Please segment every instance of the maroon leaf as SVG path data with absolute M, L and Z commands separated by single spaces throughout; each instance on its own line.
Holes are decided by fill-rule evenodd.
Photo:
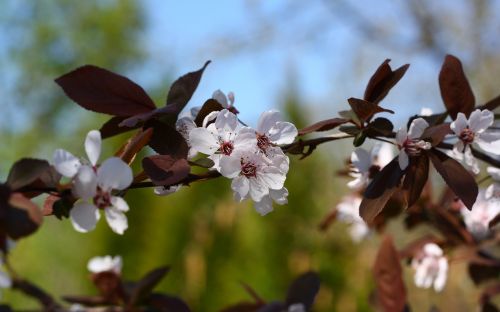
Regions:
M 402 276 L 402 270 L 398 253 L 390 236 L 385 236 L 379 249 L 373 269 L 377 290 L 378 301 L 384 311 L 390 312 L 395 311 L 404 311 L 406 304 L 406 291 Z
M 322 131 L 326 131 L 331 130 L 343 124 L 348 122 L 348 120 L 343 118 L 332 118 L 330 119 L 329 119 L 318 122 L 299 130 L 298 134 L 299 136 L 307 134 L 313 132 Z
M 404 173 L 400 168 L 396 157 L 379 172 L 365 190 L 364 197 L 361 203 L 359 212 L 364 221 L 371 225 L 378 214 L 380 214 L 391 197 L 398 189 L 400 184 L 401 179 Z
M 195 124 L 199 127 L 203 126 L 202 125 L 203 121 L 207 115 L 214 111 L 219 111 L 223 109 L 222 105 L 220 103 L 213 99 L 208 99 L 203 105 L 197 115 L 195 119 Z
M 385 109 L 371 102 L 365 100 L 354 98 L 349 98 L 348 101 L 349 104 L 356 115 L 363 123 L 368 120 L 375 114 L 381 112 L 395 113 L 391 110 Z
M 492 111 L 499 107 L 500 107 L 500 95 L 489 101 L 480 107 L 482 109 L 486 109 Z
M 308 272 L 303 274 L 294 280 L 290 286 L 287 293 L 286 301 L 286 305 L 289 306 L 296 303 L 302 303 L 307 311 L 312 307 L 315 298 L 319 290 L 320 286 L 320 280 L 318 275 L 314 272 Z
M 172 85 L 168 93 L 166 104 L 169 105 L 175 105 L 177 114 L 180 113 L 185 106 L 191 98 L 197 87 L 201 79 L 203 72 L 210 62 L 211 61 L 207 61 L 202 68 L 198 70 L 184 75 L 177 79 Z
M 50 164 L 45 160 L 28 158 L 24 158 L 14 163 L 10 171 L 6 182 L 12 190 L 16 190 L 32 183 L 39 178 L 46 172 L 50 169 Z
M 148 305 L 148 307 L 156 308 L 160 311 L 175 312 L 189 312 L 191 311 L 185 302 L 180 298 L 163 294 L 152 294 L 147 298 L 146 302 Z
M 162 268 L 155 269 L 146 274 L 141 280 L 139 280 L 132 291 L 131 295 L 130 304 L 133 305 L 141 301 L 142 299 L 151 294 L 152 291 L 156 286 L 166 275 L 170 269 L 169 267 L 160 267 Z
M 141 87 L 127 78 L 96 66 L 86 65 L 75 70 L 60 77 L 55 80 L 63 89 L 67 96 L 84 108 L 93 111 L 101 113 L 124 117 L 144 113 L 155 109 L 155 105 L 151 99 Z
M 409 67 L 409 63 L 404 65 L 394 71 L 393 72 L 389 64 L 390 59 L 386 59 L 379 67 L 369 81 L 366 89 L 364 95 L 364 100 L 377 104 L 380 102 L 403 76 Z
M 451 244 L 457 245 L 468 244 L 474 244 L 474 239 L 470 233 L 464 227 L 458 218 L 456 214 L 451 213 L 450 211 L 446 210 L 439 206 L 431 206 L 429 213 L 429 217 L 431 221 L 435 226 Z
M 12 193 L 9 200 L 10 207 L 6 213 L 6 230 L 9 237 L 16 239 L 27 236 L 36 231 L 41 224 L 43 219 L 43 215 L 42 212 L 37 205 L 20 193 Z
M 430 141 L 432 145 L 433 146 L 437 146 L 438 144 L 442 142 L 446 135 L 451 134 L 450 124 L 448 123 L 443 123 L 445 124 L 440 124 L 428 127 L 424 132 L 421 137 L 423 139 L 428 139 L 425 141 Z
M 127 117 L 115 116 L 110 119 L 105 123 L 102 126 L 100 130 L 102 139 L 108 138 L 113 136 L 127 132 L 140 127 L 140 125 L 135 126 L 137 127 L 132 127 L 120 126 L 120 125 L 123 121 L 127 119 Z
M 233 305 L 225 308 L 220 311 L 221 312 L 255 312 L 259 310 L 263 305 L 262 303 L 242 302 Z
M 456 119 L 457 114 L 461 112 L 468 116 L 473 111 L 475 103 L 474 95 L 463 70 L 462 65 L 459 59 L 452 55 L 447 55 L 442 66 L 439 76 L 439 84 L 442 98 L 446 108 L 452 119 Z
M 459 163 L 445 154 L 435 149 L 432 149 L 429 154 L 431 160 L 434 166 L 447 184 L 455 194 L 456 196 L 460 198 L 466 207 L 470 210 L 475 203 L 478 193 L 478 186 L 473 176 Z
M 370 122 L 365 131 L 367 135 L 374 136 L 390 136 L 392 133 L 394 127 L 391 121 L 385 118 L 381 117 L 379 117 Z
M 149 142 L 149 146 L 153 148 L 156 152 L 162 155 L 169 155 L 173 158 L 178 159 L 183 158 L 187 158 L 189 148 L 185 140 L 180 133 L 173 128 L 166 124 L 160 121 L 156 120 L 150 120 L 146 126 L 148 127 L 152 127 L 154 130 L 153 134 Z
M 500 261 L 488 255 L 484 254 L 478 254 L 480 258 L 477 259 L 470 262 L 468 267 L 468 271 L 471 278 L 476 285 L 478 285 L 482 283 L 493 279 L 497 279 L 500 275 Z
M 419 198 L 426 183 L 428 178 L 429 168 L 429 158 L 425 153 L 417 157 L 411 157 L 409 166 L 406 173 L 403 184 L 403 190 L 404 190 L 408 208 L 414 205 Z
M 186 159 L 175 159 L 168 155 L 155 155 L 144 158 L 142 162 L 143 168 L 146 173 L 155 185 L 161 186 L 168 185 L 172 185 L 178 183 L 188 176 L 190 168 Z

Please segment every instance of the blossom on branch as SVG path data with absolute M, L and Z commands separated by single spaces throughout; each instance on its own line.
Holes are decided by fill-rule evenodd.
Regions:
M 103 257 L 94 257 L 90 259 L 87 265 L 88 270 L 93 273 L 109 272 L 113 272 L 120 275 L 122 269 L 123 263 L 121 256 L 117 256 L 113 257 L 108 255 Z
M 364 238 L 370 233 L 370 229 L 364 221 L 359 214 L 359 208 L 362 200 L 359 196 L 355 195 L 348 195 L 343 197 L 341 202 L 336 206 L 337 212 L 337 218 L 341 221 L 350 225 L 349 233 L 353 241 L 360 242 Z
M 433 287 L 436 292 L 440 292 L 444 287 L 446 282 L 448 269 L 448 260 L 443 254 L 443 250 L 436 244 L 427 242 L 412 260 L 411 265 L 415 271 L 414 280 L 416 286 L 420 288 L 428 288 Z
M 476 239 L 480 240 L 486 238 L 491 232 L 489 227 L 489 223 L 500 213 L 500 200 L 493 198 L 487 198 L 487 190 L 480 190 L 477 198 L 471 210 L 469 210 L 463 205 L 460 210 L 467 228 Z
M 430 125 L 422 118 L 417 118 L 412 121 L 410 126 L 408 132 L 405 127 L 400 128 L 396 134 L 396 141 L 400 150 L 398 158 L 399 165 L 401 170 L 405 170 L 409 164 L 409 157 L 413 157 L 418 156 L 422 153 L 422 150 L 429 150 L 431 147 L 431 143 L 425 141 L 420 139 L 425 130 Z
M 349 174 L 350 176 L 356 178 L 348 183 L 347 186 L 352 189 L 361 189 L 367 186 L 369 182 L 377 172 L 391 161 L 393 157 L 393 153 L 391 145 L 386 143 L 381 144 L 376 144 L 369 152 L 362 148 L 357 148 L 351 155 L 351 162 L 353 169 Z

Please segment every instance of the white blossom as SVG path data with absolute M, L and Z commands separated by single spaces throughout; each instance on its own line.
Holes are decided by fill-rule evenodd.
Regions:
M 306 308 L 305 308 L 304 304 L 300 303 L 293 303 L 295 304 L 291 304 L 288 308 L 288 312 L 306 312 Z
M 223 108 L 227 109 L 233 113 L 237 114 L 238 113 L 239 113 L 234 106 L 235 97 L 233 92 L 229 92 L 226 97 L 225 93 L 218 89 L 218 90 L 214 91 L 212 95 L 212 99 L 216 100 Z
M 490 233 L 489 222 L 500 213 L 500 201 L 496 199 L 486 197 L 487 191 L 481 189 L 478 194 L 476 201 L 470 211 L 463 204 L 460 210 L 467 228 L 475 238 L 480 240 L 486 238 Z
M 422 107 L 424 108 L 421 108 L 419 115 L 422 116 L 431 116 L 433 114 L 433 110 L 432 109 L 427 107 Z
M 72 178 L 73 186 L 72 190 L 74 195 L 80 199 L 70 211 L 70 218 L 75 229 L 80 232 L 87 232 L 93 230 L 100 217 L 99 209 L 104 210 L 106 220 L 113 231 L 119 234 L 123 234 L 128 225 L 127 219 L 124 213 L 130 209 L 124 199 L 118 196 L 113 196 L 113 190 L 124 190 L 132 183 L 133 177 L 131 168 L 124 162 L 120 158 L 112 157 L 103 162 L 98 168 L 96 165 L 101 152 L 101 137 L 99 131 L 93 130 L 89 132 L 85 141 L 85 149 L 89 159 L 89 163 L 80 160 L 64 150 L 57 150 L 54 154 L 54 161 L 56 170 L 65 176 Z
M 430 125 L 422 118 L 417 118 L 412 121 L 408 133 L 405 127 L 399 129 L 396 135 L 396 141 L 400 150 L 398 160 L 401 170 L 405 170 L 408 166 L 409 162 L 409 157 L 417 156 L 421 154 L 422 150 L 427 150 L 431 148 L 431 144 L 430 143 L 420 139 L 425 130 Z
M 500 140 L 500 132 L 487 129 L 494 123 L 494 114 L 488 110 L 481 110 L 477 109 L 470 114 L 469 119 L 467 119 L 463 113 L 458 113 L 456 119 L 450 125 L 451 130 L 457 135 L 458 140 L 454 145 L 454 153 L 463 153 L 464 160 L 468 167 L 472 169 L 475 174 L 479 173 L 479 168 L 477 164 L 477 161 L 472 154 L 470 147 L 473 143 L 486 150 L 497 155 L 500 155 L 500 150 L 490 149 L 491 145 Z
M 236 150 L 231 156 L 222 157 L 220 163 L 220 174 L 233 180 L 231 186 L 234 192 L 238 193 L 239 198 L 250 198 L 255 202 L 259 202 L 267 195 L 269 195 L 269 190 L 282 190 L 288 170 L 289 162 L 288 157 L 281 155 L 276 155 L 270 159 L 253 148 Z
M 348 195 L 343 197 L 340 203 L 336 206 L 337 212 L 337 217 L 339 221 L 346 223 L 350 225 L 349 233 L 353 241 L 359 242 L 363 239 L 370 233 L 370 229 L 367 225 L 359 215 L 359 208 L 362 200 L 359 196 L 353 195 Z
M 500 201 L 500 170 L 499 168 L 491 167 L 487 167 L 487 171 L 490 176 L 491 176 L 493 180 L 492 184 L 488 186 L 485 192 L 485 198 L 487 199 L 496 200 Z
M 357 148 L 351 155 L 351 162 L 354 170 L 349 173 L 354 179 L 347 184 L 350 189 L 361 189 L 367 186 L 369 182 L 374 170 L 378 171 L 390 162 L 393 157 L 393 153 L 391 145 L 386 143 L 381 144 L 376 144 L 369 152 L 362 148 Z
M 226 109 L 211 115 L 210 113 L 205 119 L 204 124 L 216 115 L 215 122 L 205 127 L 200 127 L 192 129 L 189 134 L 189 140 L 192 144 L 192 148 L 204 154 L 208 155 L 214 162 L 214 168 L 219 170 L 219 161 L 223 155 L 230 156 L 236 149 L 245 148 L 255 145 L 257 141 L 254 135 L 247 131 L 240 132 L 241 128 L 238 122 L 237 116 Z
M 120 274 L 122 269 L 123 263 L 121 256 L 117 256 L 113 257 L 108 255 L 103 257 L 94 257 L 90 259 L 87 265 L 87 268 L 90 272 L 95 273 L 107 272 L 109 271 L 117 273 L 115 274 Z
M 414 280 L 416 286 L 420 288 L 428 288 L 433 287 L 436 292 L 440 292 L 444 287 L 446 282 L 448 269 L 448 260 L 443 254 L 443 250 L 436 244 L 427 242 L 412 260 L 412 266 L 415 271 Z
M 263 112 L 259 118 L 256 130 L 254 130 L 257 140 L 257 145 L 260 150 L 265 153 L 273 152 L 277 152 L 275 147 L 279 145 L 288 144 L 293 142 L 298 134 L 297 128 L 291 122 L 282 121 L 281 114 L 275 110 L 268 110 L 270 111 Z
M 178 184 L 176 185 L 172 185 L 167 187 L 163 186 L 158 186 L 154 188 L 154 193 L 157 195 L 162 196 L 166 196 L 174 193 L 180 190 L 182 186 L 182 184 Z

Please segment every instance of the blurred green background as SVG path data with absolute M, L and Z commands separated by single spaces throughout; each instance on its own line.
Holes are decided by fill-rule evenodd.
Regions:
M 159 106 L 163 104 L 168 86 L 177 76 L 197 68 L 207 59 L 213 60 L 189 106 L 201 105 L 216 88 L 236 92 L 236 104 L 244 120 L 253 125 L 263 109 L 278 108 L 300 128 L 315 120 L 333 117 L 349 96 L 360 96 L 371 74 L 385 58 L 392 58 L 394 66 L 411 63 L 411 70 L 385 101 L 385 107 L 399 110 L 392 118 L 397 126 L 423 106 L 441 110 L 436 74 L 445 53 L 453 53 L 462 58 L 479 102 L 496 96 L 500 88 L 493 78 L 500 72 L 499 40 L 498 3 L 493 1 L 385 1 L 373 9 L 371 1 L 312 1 L 308 2 L 224 1 L 211 3 L 164 1 L 75 1 L 59 0 L 25 1 L 5 0 L 0 15 L 0 52 L 2 108 L 0 119 L 0 168 L 4 178 L 12 162 L 24 155 L 49 159 L 55 148 L 61 147 L 83 156 L 83 140 L 89 129 L 98 129 L 106 117 L 87 112 L 65 98 L 52 79 L 84 64 L 94 64 L 124 74 L 145 87 Z M 334 147 L 322 147 L 310 157 L 301 161 L 293 157 L 286 185 L 290 192 L 289 205 L 276 207 L 273 213 L 261 218 L 248 203 L 236 204 L 232 199 L 228 180 L 223 179 L 195 184 L 167 197 L 157 197 L 149 190 L 135 190 L 127 193 L 129 228 L 123 236 L 114 235 L 102 219 L 95 231 L 85 234 L 76 233 L 68 220 L 62 222 L 50 216 L 35 235 L 19 242 L 12 254 L 12 264 L 25 277 L 57 296 L 69 294 L 94 294 L 85 263 L 94 255 L 123 255 L 125 278 L 136 279 L 155 267 L 167 264 L 173 268 L 159 288 L 184 298 L 195 311 L 216 311 L 232 303 L 250 299 L 239 283 L 244 281 L 267 300 L 283 299 L 290 280 L 309 269 L 320 272 L 322 285 L 314 311 L 372 311 L 368 302 L 373 285 L 371 269 L 379 239 L 375 234 L 359 244 L 352 242 L 343 224 L 335 224 L 326 232 L 320 232 L 317 225 L 347 191 L 346 180 L 335 175 L 352 149 L 350 143 L 340 143 Z M 411 302 L 415 311 L 427 311 L 433 304 L 445 311 L 471 311 L 479 295 L 466 276 L 464 266 L 452 264 L 450 281 L 442 294 L 413 288 L 411 269 L 404 268 Z M 37 303 L 8 289 L 1 298 L 17 309 L 34 309 Z M 400 247 L 411 239 L 396 221 L 388 227 Z M 124 140 L 124 136 L 105 141 L 104 157 L 111 156 Z

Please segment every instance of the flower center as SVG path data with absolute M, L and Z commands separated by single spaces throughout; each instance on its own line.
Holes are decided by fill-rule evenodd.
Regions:
M 471 130 L 469 128 L 465 128 L 460 134 L 459 139 L 463 141 L 466 144 L 470 144 L 474 141 L 475 133 Z
M 427 150 L 431 148 L 431 144 L 428 142 L 418 139 L 408 139 L 404 142 L 402 147 L 409 156 L 418 156 L 420 155 L 422 150 Z
M 111 201 L 111 196 L 109 192 L 107 192 L 103 191 L 99 186 L 97 189 L 97 192 L 93 199 L 94 204 L 100 209 L 103 209 L 107 207 L 112 206 Z
M 256 177 L 257 170 L 257 166 L 253 163 L 249 162 L 243 162 L 242 160 L 241 167 L 241 174 L 248 178 L 255 177 Z
M 267 148 L 271 145 L 271 143 L 269 139 L 266 135 L 258 133 L 257 136 L 257 145 L 260 150 L 264 152 L 268 149 Z
M 229 141 L 225 141 L 227 142 L 222 142 L 220 145 L 220 150 L 222 153 L 223 154 L 228 156 L 231 155 L 232 152 L 234 148 L 233 143 Z

